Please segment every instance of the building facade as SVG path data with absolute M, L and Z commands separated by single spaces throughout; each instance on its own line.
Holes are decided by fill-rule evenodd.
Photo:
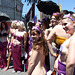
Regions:
M 22 18 L 22 13 L 23 5 L 21 1 L 22 0 L 0 0 L 0 11 L 7 14 L 10 18 L 12 20 L 21 20 Z
M 43 18 L 44 19 L 46 17 L 52 18 L 51 17 L 50 15 L 47 15 L 42 12 L 40 12 L 40 18 L 41 22 Z

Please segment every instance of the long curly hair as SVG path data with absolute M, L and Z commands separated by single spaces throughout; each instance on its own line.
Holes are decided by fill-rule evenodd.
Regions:
M 4 23 L 5 27 L 5 30 L 8 30 L 8 26 L 6 22 L 1 22 L 1 30 L 2 32 L 3 28 L 2 24 Z

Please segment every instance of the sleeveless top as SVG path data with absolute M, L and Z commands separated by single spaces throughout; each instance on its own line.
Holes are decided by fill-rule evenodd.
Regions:
M 67 38 L 56 36 L 55 43 L 56 43 L 56 47 L 59 48 L 60 48 L 60 46 Z
M 12 33 L 11 32 L 11 36 L 14 36 L 14 40 L 15 39 L 19 41 L 22 41 L 23 40 L 23 36 L 17 36 L 16 34 Z
M 2 33 L 4 34 L 0 33 L 0 37 L 5 37 L 9 34 L 6 33 Z

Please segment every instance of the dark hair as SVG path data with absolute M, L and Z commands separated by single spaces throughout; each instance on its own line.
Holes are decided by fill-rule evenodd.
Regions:
M 75 13 L 73 11 L 69 11 L 67 12 L 71 14 L 71 15 Z
M 62 19 L 64 14 L 62 13 L 56 12 L 58 13 L 54 13 L 53 16 L 55 16 L 56 20 L 58 20 Z
M 61 13 L 66 14 L 70 13 L 67 11 L 69 10 L 61 10 Z
M 47 30 L 49 27 L 50 19 L 47 17 L 45 17 L 42 21 L 42 23 L 46 26 Z
M 35 23 L 30 22 L 29 21 L 28 26 L 32 26 L 30 27 L 35 26 Z
M 38 41 L 38 42 L 35 43 L 33 47 L 35 50 L 36 46 L 38 46 L 42 47 L 43 45 L 44 49 L 45 50 L 43 50 L 45 55 L 49 54 L 48 53 L 48 50 L 47 41 L 46 41 L 44 36 L 44 32 L 40 29 L 41 33 L 37 30 L 33 29 L 35 30 L 30 31 L 35 33 L 36 32 L 39 34 L 41 34 L 41 36 Z
M 6 22 L 1 22 L 1 30 L 2 32 L 3 28 L 2 24 L 4 23 L 5 27 L 5 30 L 8 30 L 8 26 Z

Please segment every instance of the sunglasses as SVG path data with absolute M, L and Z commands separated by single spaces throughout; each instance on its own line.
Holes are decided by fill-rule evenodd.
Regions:
M 63 26 L 66 26 L 68 24 L 66 23 L 62 23 Z
M 31 32 L 31 37 L 33 35 L 34 36 L 37 34 L 33 32 L 32 34 Z

